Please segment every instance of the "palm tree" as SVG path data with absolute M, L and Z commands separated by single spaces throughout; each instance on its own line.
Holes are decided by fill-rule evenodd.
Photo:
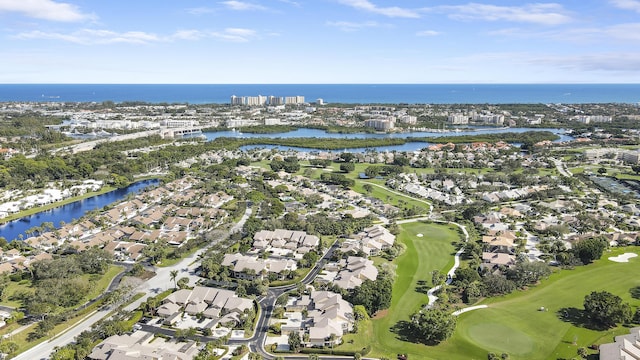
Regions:
M 177 279 L 176 281 L 179 272 L 177 271 L 179 270 L 171 270 L 170 273 L 170 278 L 174 283 L 174 289 L 177 289 Z

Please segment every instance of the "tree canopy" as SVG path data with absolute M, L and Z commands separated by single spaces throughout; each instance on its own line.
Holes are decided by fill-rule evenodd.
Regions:
M 412 320 L 413 327 L 420 340 L 427 344 L 433 345 L 445 340 L 451 336 L 456 328 L 457 318 L 445 310 L 434 308 L 430 309 L 425 309 L 413 315 Z
M 588 317 L 595 323 L 607 327 L 612 327 L 616 325 L 616 323 L 624 323 L 630 321 L 633 315 L 629 303 L 623 303 L 620 297 L 606 291 L 594 291 L 584 297 L 584 307 Z

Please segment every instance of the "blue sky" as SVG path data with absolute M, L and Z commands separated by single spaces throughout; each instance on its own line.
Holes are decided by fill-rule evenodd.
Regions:
M 555 2 L 530 2 L 495 0 L 460 1 L 368 0 L 241 0 L 215 1 L 193 0 L 0 0 L 0 45 L 2 49 L 0 83 L 386 83 L 640 83 L 640 0 L 578 0 Z

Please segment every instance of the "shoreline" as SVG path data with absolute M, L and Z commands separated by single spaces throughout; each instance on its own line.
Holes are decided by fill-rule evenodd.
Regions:
M 106 185 L 98 191 L 85 193 L 85 194 L 69 198 L 56 202 L 42 206 L 27 209 L 0 219 L 0 226 L 6 225 L 6 224 L 20 219 L 64 206 L 72 203 L 108 193 L 120 189 L 115 187 Z M 157 176 L 149 176 L 140 178 L 129 184 L 127 186 L 134 184 L 141 181 L 156 179 L 161 179 Z M 59 224 L 53 224 L 57 227 Z M 0 238 L 4 238 L 1 234 Z M 7 241 L 13 241 L 11 240 L 7 239 Z
M 5 224 L 15 220 L 18 220 L 24 217 L 33 215 L 49 210 L 53 209 L 78 201 L 88 198 L 106 193 L 118 189 L 110 186 L 105 186 L 98 191 L 85 193 L 85 194 L 69 198 L 49 204 L 42 206 L 30 208 L 8 216 L 0 219 L 0 225 L 5 225 Z

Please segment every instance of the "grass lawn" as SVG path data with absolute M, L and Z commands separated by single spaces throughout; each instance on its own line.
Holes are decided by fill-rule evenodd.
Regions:
M 640 285 L 640 279 L 623 274 L 633 274 L 640 270 L 640 260 L 634 258 L 628 263 L 616 263 L 608 260 L 607 257 L 627 252 L 640 252 L 639 248 L 625 248 L 606 253 L 602 259 L 591 265 L 578 267 L 574 270 L 564 270 L 557 272 L 537 286 L 524 291 L 518 291 L 503 297 L 493 298 L 483 301 L 489 308 L 468 312 L 459 317 L 456 331 L 450 339 L 439 345 L 431 348 L 423 356 L 436 359 L 444 357 L 451 359 L 485 359 L 489 350 L 498 354 L 505 352 L 509 354 L 511 359 L 547 359 L 572 358 L 577 356 L 577 348 L 613 341 L 613 336 L 628 333 L 628 329 L 623 327 L 600 331 L 588 329 L 579 325 L 579 320 L 574 321 L 576 325 L 560 319 L 559 314 L 567 308 L 570 314 L 581 312 L 584 296 L 595 290 L 599 291 L 606 290 L 619 296 L 634 307 L 640 305 L 640 300 L 632 299 L 629 292 L 631 288 Z M 546 311 L 539 311 L 539 307 L 545 307 Z
M 419 223 L 408 223 L 401 226 L 401 233 L 397 239 L 407 246 L 406 251 L 394 261 L 397 267 L 391 306 L 389 310 L 377 316 L 369 322 L 361 323 L 359 333 L 345 336 L 345 343 L 338 348 L 348 350 L 359 350 L 371 344 L 373 352 L 367 356 L 384 356 L 392 358 L 398 353 L 409 353 L 411 358 L 422 359 L 429 348 L 423 345 L 404 342 L 399 339 L 392 329 L 399 321 L 408 321 L 411 315 L 424 306 L 428 301 L 426 291 L 420 293 L 416 290 L 420 282 L 424 282 L 427 286 L 431 286 L 431 271 L 436 270 L 447 271 L 453 264 L 454 247 L 452 243 L 460 239 L 457 231 L 446 225 Z M 417 237 L 417 233 L 422 233 L 424 237 Z
M 640 270 L 640 261 L 636 258 L 631 259 L 629 263 L 618 263 L 610 261 L 608 257 L 627 252 L 639 252 L 639 248 L 631 248 L 616 249 L 604 255 L 602 259 L 591 265 L 579 267 L 574 270 L 564 270 L 556 273 L 536 287 L 525 291 L 520 291 L 501 298 L 490 299 L 484 302 L 490 308 L 460 315 L 457 332 L 449 342 L 459 345 L 463 342 L 497 352 L 508 352 L 513 358 L 532 359 L 545 359 L 568 358 L 576 356 L 576 348 L 613 341 L 613 336 L 628 333 L 628 329 L 623 327 L 602 331 L 593 330 L 564 321 L 557 315 L 565 309 L 582 309 L 584 296 L 595 290 L 599 291 L 606 290 L 621 297 L 635 307 L 640 305 L 640 301 L 631 298 L 629 290 L 634 287 L 640 285 L 640 279 L 623 274 L 632 274 Z M 530 340 L 530 347 L 521 347 L 509 343 L 491 342 L 487 343 L 482 336 L 478 336 L 477 325 L 486 323 L 493 324 L 509 334 L 516 341 L 521 341 L 521 335 L 526 334 Z M 537 311 L 541 305 L 549 311 Z M 573 345 L 574 339 L 578 345 Z
M 593 291 L 605 290 L 620 296 L 635 309 L 640 305 L 640 300 L 631 298 L 630 289 L 640 285 L 640 278 L 628 275 L 640 272 L 640 258 L 632 258 L 629 263 L 615 263 L 606 258 L 628 252 L 640 253 L 640 247 L 614 249 L 593 264 L 556 272 L 536 286 L 524 291 L 517 291 L 507 296 L 485 299 L 482 303 L 490 307 L 460 315 L 455 333 L 450 339 L 436 346 L 429 346 L 404 342 L 398 339 L 392 328 L 397 322 L 406 320 L 427 301 L 426 295 L 416 291 L 416 286 L 421 279 L 430 285 L 430 272 L 435 269 L 445 270 L 451 266 L 453 249 L 451 242 L 459 239 L 457 233 L 446 226 L 420 223 L 402 225 L 402 234 L 397 238 L 407 246 L 407 251 L 395 260 L 397 275 L 393 291 L 392 305 L 389 311 L 369 321 L 361 323 L 358 334 L 346 335 L 340 349 L 359 350 L 371 344 L 373 357 L 385 356 L 392 358 L 398 353 L 408 353 L 410 358 L 427 359 L 486 359 L 487 352 L 508 353 L 511 359 L 555 359 L 577 357 L 577 348 L 614 341 L 613 336 L 628 333 L 628 328 L 621 326 L 606 330 L 590 329 L 581 324 L 579 316 L 569 316 L 570 320 L 563 320 L 560 315 L 566 310 L 570 315 L 581 314 L 584 296 Z M 417 238 L 416 233 L 423 233 L 425 237 Z M 546 311 L 538 311 L 543 306 Z
M 619 173 L 616 176 L 617 179 L 626 180 L 640 180 L 640 175 L 639 175 L 632 173 L 621 173 L 623 172 Z
M 95 298 L 102 294 L 116 275 L 123 271 L 123 267 L 114 265 L 112 264 L 104 275 L 87 274 L 81 275 L 92 282 L 90 293 L 85 297 L 85 301 Z M 23 306 L 23 305 L 20 301 L 8 300 L 16 291 L 32 289 L 32 285 L 31 280 L 22 280 L 18 282 L 9 281 L 6 289 L 5 290 L 6 296 L 3 296 L 3 300 L 0 304 L 16 308 Z
M 0 305 L 9 306 L 9 307 L 18 308 L 22 306 L 22 304 L 20 301 L 10 300 L 13 294 L 22 289 L 29 288 L 31 287 L 31 280 L 26 279 L 18 282 L 10 281 L 7 283 L 7 287 L 4 291 L 5 295 L 1 298 L 3 299 L 0 303 Z
M 115 276 L 116 276 L 125 269 L 121 266 L 111 265 L 107 271 L 104 275 L 83 275 L 95 281 L 92 287 L 92 291 L 88 294 L 87 299 L 93 299 L 97 297 L 103 293 L 109 285 Z

